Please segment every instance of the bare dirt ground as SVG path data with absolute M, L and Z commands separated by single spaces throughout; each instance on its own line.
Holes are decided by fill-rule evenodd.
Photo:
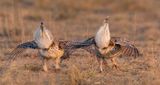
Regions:
M 91 55 L 83 50 L 80 49 L 73 54 L 70 59 L 64 60 L 61 65 L 62 68 L 60 72 L 56 73 L 54 71 L 52 60 L 49 62 L 50 66 L 50 69 L 48 73 L 43 72 L 41 66 L 41 62 L 39 58 L 34 59 L 29 57 L 23 56 L 16 59 L 6 71 L 3 75 L 0 76 L 0 85 L 160 85 L 160 37 L 160 0 L 122 0 L 124 1 L 117 0 L 0 0 L 0 65 L 0 71 L 4 69 L 4 64 L 7 63 L 7 54 L 11 52 L 19 43 L 27 41 L 32 40 L 33 32 L 38 26 L 41 21 L 44 21 L 48 29 L 51 30 L 56 39 L 74 40 L 78 40 L 87 38 L 94 35 L 98 29 L 102 24 L 103 19 L 107 16 L 110 16 L 110 30 L 112 36 L 117 36 L 132 40 L 143 55 L 143 57 L 139 57 L 135 59 L 126 57 L 116 58 L 121 70 L 112 69 L 112 63 L 108 59 L 109 65 L 105 67 L 105 71 L 103 73 L 99 73 L 98 64 L 95 57 L 91 57 Z

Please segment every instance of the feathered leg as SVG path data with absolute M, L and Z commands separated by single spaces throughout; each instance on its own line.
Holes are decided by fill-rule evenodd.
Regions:
M 102 65 L 108 65 L 107 61 L 102 57 L 101 58 L 97 57 L 98 65 L 99 63 L 100 73 L 103 72 L 103 68 L 104 66 Z
M 59 56 L 57 59 L 56 57 L 55 64 L 55 70 L 58 71 L 60 70 L 60 63 L 61 61 Z
M 100 72 L 103 72 L 103 61 L 104 60 L 100 59 L 100 64 L 99 62 L 100 66 Z
M 110 59 L 112 60 L 111 61 L 113 64 L 112 68 L 116 68 L 118 71 L 120 69 L 116 62 L 114 57 Z
M 47 61 L 48 60 L 44 57 L 46 56 L 42 56 L 40 50 L 38 50 L 38 55 L 42 61 L 42 63 L 43 71 L 48 72 Z
M 98 63 L 99 65 L 100 73 L 103 72 L 103 59 L 101 58 L 97 58 Z
M 103 56 L 103 55 L 100 54 L 99 51 L 96 51 L 96 54 L 97 60 L 99 64 L 100 72 L 104 71 L 103 70 L 103 65 L 107 65 L 107 62 Z
M 46 72 L 48 72 L 47 61 L 44 57 L 42 60 L 43 71 L 44 70 Z
M 117 53 L 113 55 L 112 54 L 111 61 L 113 64 L 112 68 L 114 68 L 118 70 L 120 70 L 119 65 L 117 64 L 115 59 L 116 57 L 121 55 L 121 52 L 119 52 Z

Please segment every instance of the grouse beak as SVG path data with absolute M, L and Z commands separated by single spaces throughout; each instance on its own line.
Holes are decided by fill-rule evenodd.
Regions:
M 43 34 L 44 29 L 44 25 L 42 21 L 40 27 L 42 31 Z
M 104 23 L 108 23 L 109 19 L 109 16 L 108 16 L 104 19 Z

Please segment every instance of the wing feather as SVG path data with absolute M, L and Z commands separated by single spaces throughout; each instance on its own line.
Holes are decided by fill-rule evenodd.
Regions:
M 31 41 L 27 42 L 20 44 L 10 53 L 9 54 L 8 61 L 4 64 L 5 66 L 4 70 L 0 73 L 1 74 L 3 74 L 8 68 L 11 62 L 15 60 L 16 56 L 18 56 L 22 54 L 28 49 L 39 49 L 37 45 L 34 41 Z
M 93 45 L 95 43 L 94 38 L 95 37 L 92 37 L 85 40 L 81 41 L 80 40 L 74 41 L 68 41 L 60 40 L 59 42 L 59 46 L 64 49 L 64 52 L 65 50 L 63 57 L 62 55 L 62 59 L 64 59 L 69 58 L 69 54 L 70 55 L 77 49 L 81 48 L 87 50 L 89 53 L 94 54 L 95 54 L 94 46 L 90 46 Z
M 28 49 L 38 49 L 38 45 L 33 41 L 28 41 L 30 42 L 26 42 L 18 45 L 10 54 L 12 55 L 16 55 L 21 54 Z
M 140 55 L 138 50 L 133 44 L 133 43 L 127 40 L 123 39 L 119 37 L 111 37 L 111 41 L 114 45 L 115 46 L 111 49 L 110 50 L 108 53 L 110 54 L 111 53 L 113 55 L 121 54 L 127 56 L 135 56 L 136 57 Z M 79 42 L 76 46 L 79 48 L 81 48 L 91 53 L 92 54 L 96 53 L 95 52 L 95 51 L 92 50 L 96 50 L 91 48 L 93 46 L 91 46 L 92 44 L 95 48 L 96 47 L 96 43 L 95 42 L 94 37 L 91 37 L 85 40 L 80 43 Z M 108 47 L 107 49 L 109 49 Z
M 79 49 L 80 48 L 85 50 L 94 56 L 96 55 L 95 44 L 95 42 L 94 37 L 90 37 L 90 38 L 80 41 L 79 41 L 74 42 L 74 44 L 72 44 L 71 48 L 72 46 L 72 50 Z
M 93 45 L 95 45 L 95 42 L 94 37 L 91 37 L 87 39 L 77 43 L 77 44 L 74 45 L 75 48 L 80 48 L 87 47 Z
M 63 55 L 61 58 L 63 59 L 61 60 L 69 58 L 72 53 L 77 49 L 80 48 L 76 45 L 81 42 L 79 41 L 69 41 L 63 40 L 59 40 L 59 48 L 64 50 L 64 54 Z
M 39 49 L 37 45 L 34 41 L 30 41 L 28 42 L 27 42 L 20 44 L 10 53 L 9 58 L 9 63 L 15 59 L 15 57 L 20 55 L 24 53 L 26 50 L 31 49 Z
M 119 46 L 120 44 L 121 51 L 122 53 L 120 54 L 127 56 L 132 56 L 136 57 L 140 55 L 140 54 L 137 48 L 130 42 L 124 39 L 122 39 L 119 37 L 112 37 L 111 40 L 112 41 L 116 44 L 115 47 L 116 49 L 118 44 Z
M 111 37 L 111 42 L 115 43 L 114 44 L 114 47 L 111 49 L 110 50 L 108 53 L 113 55 L 121 54 L 127 56 L 132 56 L 136 57 L 140 55 L 138 49 L 130 42 L 124 39 L 122 39 L 119 37 Z M 72 53 L 74 50 L 73 49 L 81 48 L 94 55 L 96 54 L 96 49 L 95 51 L 96 47 L 96 44 L 94 38 L 95 37 L 91 37 L 87 39 L 82 41 L 74 42 L 65 41 L 65 42 L 63 40 L 63 44 L 65 43 L 65 44 L 64 48 L 66 49 L 66 53 L 64 54 L 67 54 L 68 57 L 70 51 Z

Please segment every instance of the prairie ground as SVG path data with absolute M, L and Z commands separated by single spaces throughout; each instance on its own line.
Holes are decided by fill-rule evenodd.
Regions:
M 158 0 L 105 0 L 0 0 L 0 65 L 0 72 L 5 68 L 4 64 L 8 62 L 7 59 L 7 54 L 11 52 L 18 44 L 27 41 L 32 40 L 34 30 L 38 27 L 41 21 L 44 21 L 45 26 L 51 31 L 55 39 L 76 40 L 82 40 L 87 38 L 93 36 L 102 24 L 103 20 L 106 16 L 110 16 L 110 28 L 111 36 L 115 36 L 122 37 L 129 40 L 133 41 L 134 43 L 143 55 L 143 56 L 134 59 L 130 57 L 118 57 L 117 62 L 122 70 L 117 70 L 112 68 L 112 64 L 110 60 L 108 60 L 108 68 L 106 65 L 104 73 L 99 73 L 98 64 L 95 58 L 85 51 L 80 49 L 73 53 L 70 58 L 63 61 L 61 65 L 62 68 L 60 72 L 54 72 L 52 60 L 49 62 L 50 68 L 48 73 L 42 72 L 41 62 L 39 58 L 34 59 L 26 56 L 31 56 L 29 55 L 22 56 L 17 58 L 13 61 L 9 67 L 3 75 L 0 75 L 0 85 L 65 85 L 159 85 L 160 83 L 160 22 L 160 1 Z

